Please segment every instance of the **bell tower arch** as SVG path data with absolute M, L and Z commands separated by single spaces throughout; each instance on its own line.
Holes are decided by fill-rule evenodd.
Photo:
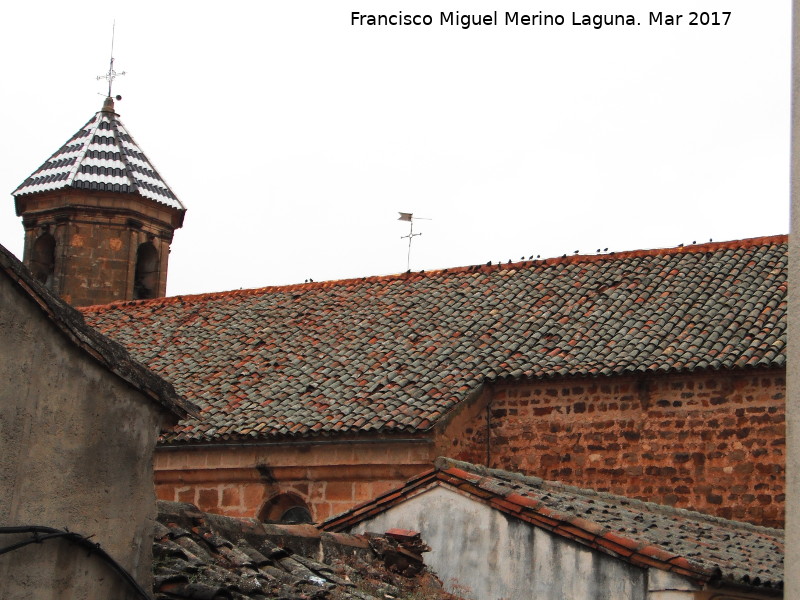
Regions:
M 25 234 L 23 261 L 38 279 L 71 304 L 81 306 L 136 299 L 153 298 L 165 295 L 169 252 L 175 230 L 182 226 L 185 208 L 136 143 L 115 112 L 113 98 L 107 97 L 101 110 L 13 192 L 17 215 L 22 217 Z

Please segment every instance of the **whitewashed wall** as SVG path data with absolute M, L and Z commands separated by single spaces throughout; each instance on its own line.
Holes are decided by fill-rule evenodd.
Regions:
M 421 532 L 423 539 L 433 550 L 425 555 L 425 563 L 437 573 L 449 591 L 476 600 L 564 600 L 681 600 L 693 598 L 695 587 L 685 579 L 661 572 L 649 577 L 647 571 L 509 517 L 479 502 L 443 487 L 436 487 L 359 525 L 353 532 L 383 532 L 391 528 L 404 528 Z

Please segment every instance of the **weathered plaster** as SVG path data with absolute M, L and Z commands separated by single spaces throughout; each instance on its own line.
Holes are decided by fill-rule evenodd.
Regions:
M 148 590 L 151 580 L 151 534 L 156 511 L 151 469 L 153 448 L 164 412 L 160 406 L 88 356 L 42 315 L 41 309 L 6 277 L 0 277 L 0 482 L 0 526 L 42 525 L 93 536 L 92 541 L 99 544 Z M 0 556 L 0 598 L 46 600 L 50 598 L 115 599 L 133 598 L 128 588 L 104 563 L 60 539 L 32 545 Z M 3 546 L 21 538 L 3 535 Z

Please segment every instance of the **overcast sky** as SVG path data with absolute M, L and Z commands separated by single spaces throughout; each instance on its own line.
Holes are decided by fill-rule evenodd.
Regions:
M 170 295 L 405 272 L 408 224 L 397 220 L 399 210 L 432 220 L 417 220 L 411 255 L 412 271 L 594 251 L 636 249 L 787 233 L 789 199 L 790 7 L 788 0 L 671 2 L 587 0 L 548 2 L 497 0 L 222 2 L 43 2 L 5 3 L 0 21 L 3 93 L 0 188 L 7 197 L 0 214 L 0 242 L 21 257 L 23 233 L 10 193 L 101 108 L 105 84 L 94 77 L 107 71 L 112 23 L 116 18 L 115 68 L 127 72 L 114 83 L 117 112 L 147 155 L 188 209 L 184 228 L 175 232 L 167 289 Z M 431 15 L 431 26 L 353 26 L 353 13 Z M 595 27 L 572 25 L 573 14 L 632 14 L 640 25 Z M 465 14 L 497 13 L 500 23 L 467 28 L 439 23 L 441 11 Z M 540 14 L 564 16 L 564 26 L 504 25 L 504 13 Z M 727 26 L 690 26 L 692 12 L 731 11 Z M 678 26 L 649 25 L 650 11 L 685 15 Z

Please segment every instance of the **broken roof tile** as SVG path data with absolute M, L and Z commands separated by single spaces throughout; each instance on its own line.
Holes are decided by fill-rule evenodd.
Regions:
M 181 546 L 172 541 L 169 546 L 156 537 L 153 544 L 154 566 L 153 594 L 156 600 L 182 599 L 189 600 L 205 600 L 211 598 L 253 599 L 282 598 L 288 600 L 315 598 L 335 598 L 343 600 L 375 600 L 425 591 L 425 598 L 443 600 L 461 600 L 442 590 L 440 583 L 430 573 L 401 571 L 396 566 L 395 554 L 403 554 L 419 561 L 419 556 L 411 555 L 404 547 L 419 551 L 427 550 L 420 537 L 399 540 L 391 536 L 355 536 L 321 533 L 313 526 L 267 525 L 256 521 L 203 513 L 190 504 L 158 501 L 158 521 L 162 537 L 173 537 L 181 541 Z M 310 543 L 303 543 L 310 533 L 314 533 Z

